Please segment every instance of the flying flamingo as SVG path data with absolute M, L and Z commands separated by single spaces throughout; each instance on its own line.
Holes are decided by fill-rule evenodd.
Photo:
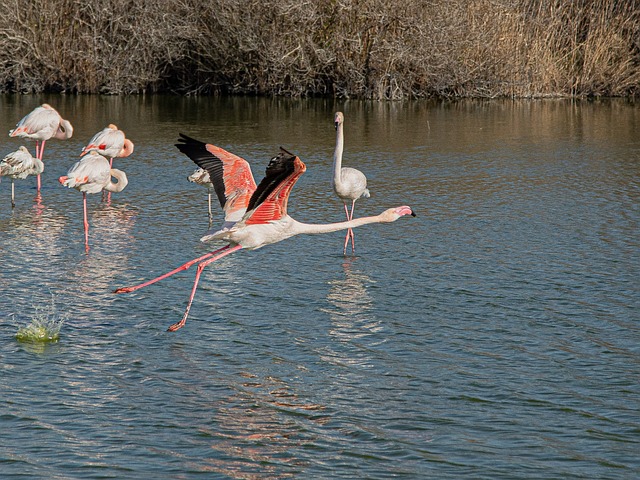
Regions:
M 14 179 L 24 179 L 31 175 L 40 175 L 44 170 L 44 165 L 42 161 L 37 158 L 33 157 L 25 146 L 20 146 L 18 150 L 7 155 L 4 158 L 0 163 L 0 177 L 7 176 L 11 178 L 11 200 L 12 208 L 15 208 Z
M 298 234 L 316 234 L 327 233 L 374 223 L 390 223 L 405 215 L 416 215 L 409 206 L 391 208 L 376 216 L 366 217 L 330 224 L 307 224 L 296 221 L 287 214 L 287 206 L 290 193 L 297 180 L 306 170 L 305 164 L 296 156 L 281 148 L 279 154 L 271 159 L 267 167 L 265 176 L 257 188 L 249 165 L 245 160 L 212 144 L 207 144 L 181 134 L 176 146 L 199 166 L 209 172 L 215 190 L 225 215 L 225 222 L 219 230 L 211 229 L 200 241 L 219 240 L 228 241 L 228 245 L 194 259 L 163 275 L 135 286 L 119 288 L 113 293 L 127 293 L 140 289 L 188 268 L 198 262 L 197 272 L 183 319 L 169 327 L 168 331 L 176 331 L 185 325 L 195 294 L 201 273 L 207 265 L 240 249 L 252 250 L 281 241 Z
M 97 133 L 90 139 L 88 144 L 83 148 L 80 157 L 84 156 L 92 150 L 98 150 L 99 153 L 109 159 L 109 165 L 111 169 L 113 165 L 113 158 L 120 158 L 127 157 L 133 153 L 134 147 L 133 142 L 125 137 L 125 133 L 114 124 L 110 124 L 105 128 Z M 110 192 L 107 192 L 107 200 L 110 201 Z M 104 200 L 104 192 L 103 193 Z
M 335 193 L 343 202 L 346 215 L 347 221 L 352 220 L 356 200 L 362 197 L 366 198 L 370 197 L 366 176 L 360 171 L 354 168 L 346 167 L 342 167 L 342 157 L 344 145 L 344 134 L 343 130 L 344 116 L 342 112 L 336 112 L 334 119 L 336 133 L 336 144 L 334 156 L 332 186 Z M 347 246 L 350 238 L 352 247 L 352 254 L 355 254 L 354 233 L 350 227 L 346 234 L 343 252 L 346 255 Z M 349 211 L 347 204 L 347 200 L 351 200 L 351 211 Z
M 211 194 L 214 189 L 214 186 L 210 179 L 210 175 L 205 169 L 198 167 L 187 179 L 191 182 L 204 187 L 208 189 L 208 204 L 209 222 L 211 226 L 213 216 L 212 213 L 212 209 Z
M 120 192 L 128 185 L 128 180 L 125 172 L 115 169 L 111 169 L 109 165 L 109 161 L 95 150 L 92 150 L 89 154 L 73 165 L 69 170 L 66 176 L 59 177 L 59 182 L 64 186 L 71 188 L 75 188 L 83 194 L 84 229 L 85 235 L 85 248 L 88 253 L 89 248 L 88 237 L 87 202 L 86 197 L 86 193 L 98 193 L 104 190 L 111 192 Z M 117 183 L 112 183 L 111 176 L 116 179 Z
M 22 137 L 36 140 L 36 157 L 42 162 L 45 142 L 53 137 L 62 140 L 71 138 L 73 132 L 73 128 L 70 122 L 62 118 L 56 110 L 48 104 L 45 103 L 35 109 L 19 121 L 15 129 L 9 131 L 9 137 Z M 40 192 L 41 185 L 40 174 L 37 174 L 37 192 Z

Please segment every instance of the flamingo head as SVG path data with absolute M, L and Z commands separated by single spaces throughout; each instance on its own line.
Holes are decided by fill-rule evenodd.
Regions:
M 334 120 L 335 128 L 338 129 L 338 127 L 342 125 L 344 121 L 344 116 L 342 112 L 336 112 L 335 115 Z
M 380 221 L 384 223 L 388 223 L 393 222 L 403 216 L 407 215 L 411 215 L 412 217 L 416 217 L 415 212 L 408 206 L 401 206 L 388 209 L 381 214 L 380 215 Z

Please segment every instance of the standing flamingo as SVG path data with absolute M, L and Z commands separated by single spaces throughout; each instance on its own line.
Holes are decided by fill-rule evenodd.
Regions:
M 212 211 L 212 198 L 211 194 L 214 189 L 214 186 L 210 179 L 210 175 L 205 169 L 198 167 L 187 179 L 191 182 L 204 187 L 208 189 L 208 206 L 209 222 L 209 226 L 211 226 L 213 216 Z
M 343 202 L 347 220 L 348 221 L 352 220 L 356 200 L 362 197 L 366 198 L 370 197 L 366 176 L 360 171 L 354 168 L 346 167 L 342 167 L 342 157 L 344 145 L 344 134 L 343 130 L 344 116 L 342 112 L 336 112 L 334 119 L 336 133 L 336 144 L 334 156 L 332 186 L 335 193 Z M 351 237 L 352 253 L 355 254 L 354 233 L 350 227 L 346 234 L 343 252 L 346 256 L 346 251 L 349 240 Z M 347 200 L 351 200 L 351 210 L 350 213 L 347 204 Z
M 133 142 L 125 137 L 125 133 L 114 124 L 110 124 L 105 128 L 97 133 L 90 139 L 88 144 L 82 150 L 81 157 L 92 150 L 96 150 L 102 155 L 109 159 L 109 165 L 111 169 L 113 165 L 113 158 L 120 158 L 127 157 L 133 153 L 134 147 Z M 110 201 L 111 192 L 106 192 L 107 201 Z M 105 197 L 105 192 L 103 192 L 103 201 Z
M 92 150 L 89 154 L 73 165 L 69 170 L 66 176 L 59 177 L 59 182 L 64 186 L 71 188 L 75 188 L 83 194 L 84 229 L 85 235 L 85 248 L 88 253 L 89 248 L 88 237 L 87 202 L 86 197 L 86 193 L 98 193 L 104 190 L 111 192 L 120 192 L 128 185 L 128 180 L 125 172 L 115 169 L 111 169 L 109 165 L 109 161 L 95 150 Z M 112 183 L 111 176 L 116 177 L 117 183 Z
M 82 150 L 80 156 L 83 156 L 92 150 L 96 150 L 102 155 L 110 159 L 110 169 L 112 166 L 113 158 L 120 158 L 129 156 L 134 150 L 134 145 L 132 141 L 126 138 L 123 131 L 119 130 L 117 126 L 113 124 L 109 124 L 106 128 L 97 133 L 90 139 L 88 144 Z
M 0 177 L 7 176 L 11 178 L 11 200 L 12 208 L 16 207 L 15 206 L 14 179 L 24 179 L 31 175 L 40 175 L 44 170 L 44 165 L 42 161 L 37 158 L 33 157 L 25 146 L 20 146 L 18 150 L 7 155 L 4 158 L 0 163 Z
M 73 132 L 73 128 L 70 122 L 62 118 L 56 110 L 48 104 L 45 103 L 35 109 L 19 121 L 15 129 L 9 131 L 9 137 L 22 137 L 36 140 L 36 157 L 42 162 L 45 142 L 53 137 L 62 140 L 71 138 Z M 40 174 L 37 174 L 37 192 L 40 192 L 41 185 Z
M 192 260 L 165 274 L 135 286 L 119 288 L 113 293 L 128 293 L 144 287 L 184 270 L 198 262 L 197 272 L 183 319 L 169 327 L 168 331 L 175 331 L 185 325 L 203 269 L 212 262 L 241 249 L 254 250 L 299 234 L 316 234 L 327 233 L 374 223 L 390 223 L 405 215 L 416 216 L 409 206 L 403 206 L 389 209 L 376 216 L 365 217 L 343 222 L 328 224 L 307 224 L 296 221 L 287 214 L 287 206 L 290 193 L 297 180 L 306 170 L 305 164 L 296 156 L 281 148 L 279 154 L 271 159 L 267 167 L 265 177 L 257 187 L 249 165 L 245 160 L 212 144 L 207 144 L 181 134 L 176 146 L 199 166 L 209 172 L 216 193 L 225 214 L 225 221 L 221 228 L 210 230 L 200 241 L 221 240 L 229 242 L 226 246 Z

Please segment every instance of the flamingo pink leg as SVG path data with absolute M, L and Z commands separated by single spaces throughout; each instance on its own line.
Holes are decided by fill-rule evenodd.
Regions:
M 85 244 L 85 249 L 88 253 L 89 249 L 88 229 L 89 227 L 87 213 L 87 203 L 86 192 L 83 192 L 83 218 L 84 222 Z
M 194 264 L 199 262 L 218 253 L 222 252 L 230 248 L 230 245 L 226 245 L 226 246 L 189 261 L 173 270 L 167 273 L 153 279 L 137 285 L 129 287 L 122 287 L 115 290 L 114 293 L 129 293 L 147 286 L 157 282 L 163 279 L 173 275 L 181 271 L 187 270 L 189 268 Z
M 349 228 L 346 235 L 344 245 L 343 254 L 346 255 L 346 251 L 349 240 L 351 237 L 352 249 L 352 254 L 356 253 L 355 252 L 355 246 L 353 229 Z M 348 208 L 346 203 L 344 204 L 347 221 L 353 220 L 353 214 L 355 206 L 355 199 L 352 203 L 351 213 L 349 213 Z
M 105 201 L 105 199 L 108 205 L 110 202 L 111 196 L 111 192 L 104 190 L 102 192 L 102 200 Z M 109 161 L 109 168 L 112 169 L 113 157 L 111 157 Z
M 44 139 L 40 145 L 38 141 L 36 141 L 36 157 L 40 160 L 42 161 L 42 157 L 44 149 L 45 140 Z M 41 181 L 40 174 L 37 174 L 37 192 L 39 193 L 41 189 Z
M 168 328 L 168 331 L 173 332 L 181 328 L 185 325 L 196 291 L 200 276 L 205 267 L 211 263 L 242 248 L 242 245 L 237 245 L 231 248 L 229 244 L 225 248 L 218 250 L 219 254 L 202 262 L 198 265 L 196 275 L 190 297 L 184 314 L 182 319 Z

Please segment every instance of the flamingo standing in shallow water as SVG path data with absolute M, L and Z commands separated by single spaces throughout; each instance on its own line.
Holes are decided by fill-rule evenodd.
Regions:
M 168 331 L 175 331 L 185 325 L 203 269 L 212 262 L 241 249 L 254 250 L 299 234 L 316 234 L 327 233 L 374 223 L 390 223 L 405 215 L 416 215 L 409 206 L 391 208 L 376 216 L 366 217 L 330 224 L 307 224 L 296 221 L 287 214 L 287 204 L 291 190 L 298 179 L 306 170 L 305 164 L 296 156 L 280 148 L 280 153 L 269 161 L 264 178 L 257 187 L 248 163 L 244 159 L 213 145 L 204 143 L 181 134 L 177 147 L 198 165 L 209 172 L 214 188 L 225 214 L 225 221 L 221 228 L 210 230 L 200 241 L 221 240 L 229 242 L 226 246 L 192 260 L 165 274 L 135 286 L 119 288 L 113 293 L 128 293 L 144 287 L 184 270 L 198 262 L 197 272 L 183 319 L 169 327 Z
M 45 103 L 35 109 L 19 121 L 15 128 L 9 131 L 9 137 L 17 137 L 28 138 L 36 140 L 36 156 L 41 162 L 43 159 L 43 154 L 46 141 L 52 138 L 56 138 L 62 140 L 71 138 L 73 132 L 73 128 L 70 122 L 62 118 L 58 112 L 48 104 Z M 41 185 L 40 174 L 37 174 L 37 192 L 40 192 Z
M 24 179 L 31 175 L 40 175 L 44 170 L 44 165 L 42 161 L 32 155 L 25 146 L 21 146 L 18 150 L 7 155 L 4 158 L 0 163 L 0 177 L 7 176 L 11 178 L 11 200 L 12 208 L 16 207 L 15 206 L 14 179 Z
M 59 177 L 59 181 L 62 185 L 70 188 L 74 188 L 83 193 L 83 206 L 85 241 L 85 250 L 89 251 L 88 236 L 87 202 L 86 197 L 86 193 L 98 193 L 104 190 L 111 192 L 120 192 L 127 186 L 128 182 L 127 176 L 123 171 L 110 168 L 109 161 L 95 150 L 92 150 L 89 154 L 73 165 L 69 170 L 66 176 Z M 115 177 L 118 183 L 113 183 L 111 177 Z
M 211 226 L 213 216 L 212 211 L 212 203 L 211 196 L 214 189 L 213 183 L 211 182 L 209 173 L 205 169 L 198 167 L 187 179 L 191 182 L 204 187 L 208 189 L 208 202 L 209 226 Z
M 346 167 L 342 167 L 342 157 L 344 145 L 344 134 L 343 130 L 344 116 L 342 112 L 336 112 L 334 119 L 336 133 L 336 144 L 334 155 L 332 186 L 335 193 L 343 202 L 347 220 L 348 221 L 352 220 L 356 200 L 362 197 L 366 198 L 370 197 L 366 176 L 360 171 L 354 168 Z M 351 238 L 352 252 L 354 255 L 355 251 L 354 232 L 349 228 L 346 235 L 343 252 L 346 256 L 346 251 L 349 240 Z M 351 210 L 350 212 L 346 203 L 351 200 Z
M 105 128 L 97 133 L 90 139 L 88 144 L 83 148 L 80 157 L 84 156 L 92 150 L 97 150 L 100 154 L 109 159 L 109 167 L 112 168 L 113 162 L 113 158 L 119 158 L 128 157 L 134 150 L 134 145 L 132 141 L 126 138 L 125 133 L 114 124 L 110 124 Z M 107 201 L 109 201 L 111 192 L 107 192 Z

